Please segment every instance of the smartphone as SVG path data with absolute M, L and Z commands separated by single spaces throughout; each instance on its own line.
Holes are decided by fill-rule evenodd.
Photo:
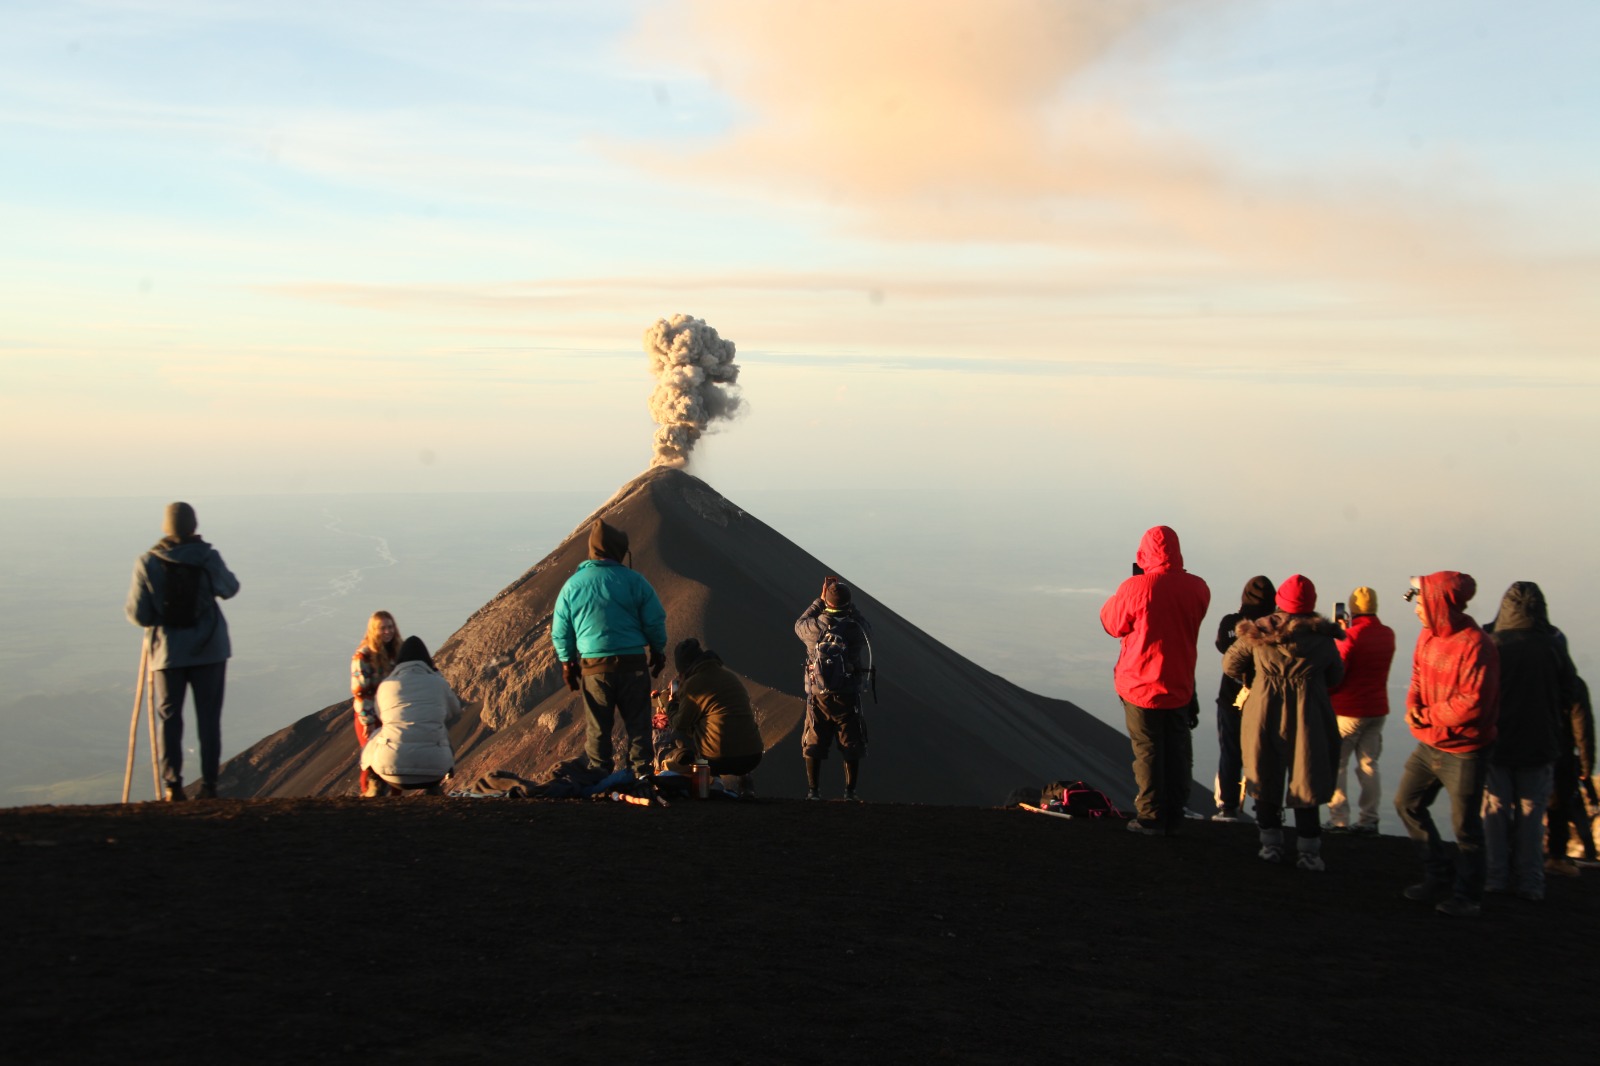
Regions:
M 1335 605 L 1335 621 L 1340 624 L 1345 624 L 1349 621 L 1349 616 L 1345 602 L 1337 602 Z

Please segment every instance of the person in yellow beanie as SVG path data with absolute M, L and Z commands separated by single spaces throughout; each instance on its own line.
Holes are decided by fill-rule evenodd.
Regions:
M 1340 750 L 1326 831 L 1364 835 L 1377 835 L 1382 795 L 1378 764 L 1382 751 L 1382 730 L 1389 711 L 1387 684 L 1396 646 L 1394 630 L 1378 621 L 1378 596 L 1371 587 L 1357 587 L 1349 596 L 1350 617 L 1336 643 L 1345 666 L 1344 681 L 1330 692 L 1340 734 Z M 1356 776 L 1359 789 L 1358 817 L 1351 821 L 1347 772 L 1353 755 L 1356 761 Z

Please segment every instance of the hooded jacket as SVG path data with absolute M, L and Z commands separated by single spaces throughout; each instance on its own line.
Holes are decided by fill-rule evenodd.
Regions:
M 733 758 L 761 754 L 765 749 L 745 685 L 722 661 L 716 653 L 708 651 L 695 661 L 682 676 L 677 696 L 668 703 L 668 717 L 672 730 L 693 739 L 700 757 L 708 759 Z
M 1261 619 L 1273 613 L 1275 608 L 1275 587 L 1270 579 L 1261 574 L 1246 583 L 1242 592 L 1239 610 L 1225 615 L 1219 623 L 1215 644 L 1218 652 L 1225 655 L 1237 639 L 1236 629 L 1240 621 Z M 1217 699 L 1219 710 L 1235 711 L 1234 704 L 1242 687 L 1250 682 L 1248 678 L 1241 680 L 1222 673 Z
M 407 661 L 398 663 L 378 687 L 376 701 L 381 728 L 369 738 L 361 754 L 360 767 L 387 778 L 408 778 L 441 779 L 453 769 L 454 759 L 447 726 L 459 718 L 462 706 L 444 678 L 424 661 Z
M 665 611 L 653 587 L 641 574 L 610 558 L 585 560 L 563 586 L 555 605 L 551 627 L 551 638 L 561 662 L 626 655 L 643 655 L 647 649 L 665 654 L 667 638 Z
M 1498 735 L 1491 760 L 1496 764 L 1515 767 L 1530 767 L 1553 763 L 1563 751 L 1563 743 L 1568 733 L 1571 710 L 1577 699 L 1576 673 L 1568 653 L 1549 622 L 1546 601 L 1539 587 L 1531 582 L 1515 582 L 1505 592 L 1495 622 L 1488 628 L 1498 654 L 1500 671 Z
M 1337 638 L 1337 647 L 1344 665 L 1344 681 L 1331 690 L 1332 706 L 1338 716 L 1355 718 L 1383 717 L 1390 713 L 1388 681 L 1396 648 L 1395 632 L 1373 615 L 1355 615 Z
M 1186 707 L 1194 696 L 1194 673 L 1198 652 L 1198 634 L 1211 597 L 1205 581 L 1185 571 L 1178 536 L 1170 527 L 1160 526 L 1149 529 L 1141 540 L 1135 560 L 1144 572 L 1124 580 L 1103 606 L 1099 617 L 1106 632 L 1122 641 L 1114 673 L 1115 690 L 1128 704 L 1147 709 L 1177 709 Z
M 1286 807 L 1309 807 L 1326 803 L 1332 796 L 1341 739 L 1328 691 L 1344 677 L 1344 667 L 1335 643 L 1339 628 L 1316 614 L 1294 615 L 1278 612 L 1258 621 L 1241 620 L 1236 629 L 1238 639 L 1224 658 L 1224 672 L 1237 679 L 1254 675 L 1243 707 L 1241 749 L 1249 795 L 1270 798 L 1278 794 L 1279 783 L 1288 775 Z
M 215 600 L 234 597 L 241 585 L 214 548 L 197 535 L 185 537 L 168 536 L 159 541 L 136 561 L 124 613 L 131 623 L 150 629 L 152 670 L 205 665 L 226 661 L 232 654 L 227 622 Z M 161 560 L 203 568 L 212 595 L 201 597 L 196 624 L 188 628 L 162 625 L 161 608 L 166 592 L 166 569 Z
M 1472 576 L 1447 570 L 1420 577 L 1424 627 L 1418 636 L 1406 704 L 1408 723 L 1417 740 L 1446 752 L 1466 754 L 1492 746 L 1496 738 L 1499 702 L 1499 657 L 1494 642 L 1463 609 L 1477 590 Z

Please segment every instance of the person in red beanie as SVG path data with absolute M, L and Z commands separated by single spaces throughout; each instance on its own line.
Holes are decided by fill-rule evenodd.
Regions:
M 1316 591 L 1312 581 L 1298 574 L 1281 583 L 1276 592 L 1276 612 L 1258 621 L 1242 620 L 1236 628 L 1237 639 L 1223 660 L 1224 673 L 1248 684 L 1241 726 L 1241 744 L 1248 794 L 1256 799 L 1260 859 L 1279 863 L 1284 860 L 1283 807 L 1293 808 L 1297 834 L 1297 868 L 1309 871 L 1324 871 L 1318 808 L 1332 796 L 1339 745 L 1338 726 L 1328 690 L 1344 677 L 1344 666 L 1337 649 L 1338 627 L 1315 613 Z
M 1099 617 L 1106 632 L 1122 642 L 1114 674 L 1116 692 L 1122 700 L 1134 756 L 1137 817 L 1128 822 L 1129 830 L 1146 835 L 1177 833 L 1191 787 L 1192 747 L 1190 732 L 1198 723 L 1194 676 L 1200 626 L 1210 604 L 1209 588 L 1201 578 L 1185 571 L 1178 536 L 1170 527 L 1156 526 L 1144 533 L 1136 557 L 1137 569 L 1104 604 Z
M 1436 902 L 1437 911 L 1453 917 L 1477 917 L 1486 875 L 1481 807 L 1490 751 L 1496 739 L 1500 683 L 1498 652 L 1492 640 L 1463 609 L 1477 591 L 1473 577 L 1451 570 L 1412 579 L 1412 592 L 1407 593 L 1423 626 L 1415 648 L 1411 682 L 1406 701 L 1408 725 L 1419 743 L 1405 764 L 1395 799 L 1396 810 L 1419 851 L 1424 873 L 1423 880 L 1404 889 L 1404 897 L 1419 902 Z M 1441 789 L 1449 795 L 1457 850 L 1453 864 L 1428 810 Z
M 1345 666 L 1345 678 L 1331 693 L 1341 741 L 1334 794 L 1329 803 L 1327 831 L 1372 836 L 1378 833 L 1381 786 L 1377 764 L 1382 752 L 1382 729 L 1389 713 L 1388 682 L 1396 645 L 1394 630 L 1378 621 L 1377 593 L 1364 585 L 1352 591 L 1349 602 L 1351 618 L 1338 639 L 1338 647 Z M 1359 791 L 1357 821 L 1349 821 L 1348 769 L 1353 755 Z

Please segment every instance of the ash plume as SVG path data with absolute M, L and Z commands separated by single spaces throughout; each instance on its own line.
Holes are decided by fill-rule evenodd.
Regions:
M 734 387 L 740 370 L 734 359 L 736 349 L 733 342 L 723 339 L 703 320 L 680 313 L 669 319 L 660 319 L 644 333 L 643 342 L 657 383 L 648 403 L 657 427 L 651 466 L 683 467 L 692 449 L 712 421 L 733 416 L 742 403 Z

